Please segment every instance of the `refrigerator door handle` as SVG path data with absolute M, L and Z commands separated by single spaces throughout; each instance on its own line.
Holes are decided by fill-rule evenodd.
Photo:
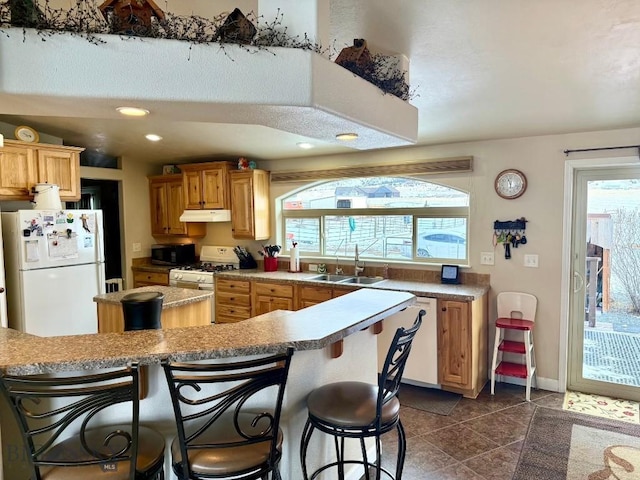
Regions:
M 96 261 L 99 262 L 105 262 L 104 249 L 104 236 L 102 235 L 101 228 L 103 227 L 103 223 L 102 212 L 96 211 L 96 216 L 98 221 L 96 221 L 96 230 L 95 234 L 96 252 L 97 256 Z M 104 281 L 103 284 L 104 287 Z

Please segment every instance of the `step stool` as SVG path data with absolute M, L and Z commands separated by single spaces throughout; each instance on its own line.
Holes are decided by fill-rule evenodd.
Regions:
M 497 295 L 497 309 L 498 317 L 496 321 L 496 329 L 491 374 L 491 395 L 495 394 L 495 381 L 496 375 L 515 377 L 526 379 L 526 400 L 530 402 L 530 392 L 533 379 L 536 374 L 536 368 L 533 339 L 533 330 L 537 304 L 537 300 L 535 296 L 529 294 L 517 292 L 503 292 Z M 505 352 L 524 356 L 525 363 L 519 363 L 503 361 L 502 357 Z M 523 336 L 522 342 L 505 338 L 505 331 L 517 331 L 522 332 Z

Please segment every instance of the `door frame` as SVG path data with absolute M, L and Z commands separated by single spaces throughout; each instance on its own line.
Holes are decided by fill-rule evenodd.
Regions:
M 572 247 L 573 212 L 574 196 L 574 183 L 577 170 L 588 169 L 612 169 L 622 167 L 640 167 L 640 155 L 634 152 L 628 156 L 585 158 L 565 161 L 564 176 L 563 238 L 562 245 L 562 270 L 561 293 L 560 324 L 560 333 L 558 381 L 558 390 L 563 393 L 566 389 L 568 373 L 568 367 L 570 312 L 570 304 L 572 297 L 571 289 L 573 284 L 572 263 L 571 255 Z

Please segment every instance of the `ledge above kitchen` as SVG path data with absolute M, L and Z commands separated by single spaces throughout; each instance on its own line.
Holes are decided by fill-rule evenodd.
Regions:
M 234 270 L 216 273 L 216 278 L 247 280 L 267 280 L 285 284 L 302 284 L 337 287 L 352 290 L 365 287 L 375 289 L 399 291 L 407 292 L 417 296 L 426 296 L 443 300 L 472 301 L 482 298 L 489 290 L 488 279 L 479 284 L 470 284 L 448 285 L 435 282 L 427 282 L 415 280 L 395 279 L 381 279 L 375 283 L 369 284 L 360 284 L 324 281 L 313 279 L 320 275 L 315 272 L 298 272 L 294 273 L 286 271 L 265 272 L 258 270 Z

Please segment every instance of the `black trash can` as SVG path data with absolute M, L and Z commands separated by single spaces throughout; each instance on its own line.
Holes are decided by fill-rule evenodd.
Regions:
M 157 292 L 136 292 L 124 296 L 121 300 L 124 318 L 124 327 L 125 331 L 151 329 L 161 329 L 161 314 L 164 294 Z

